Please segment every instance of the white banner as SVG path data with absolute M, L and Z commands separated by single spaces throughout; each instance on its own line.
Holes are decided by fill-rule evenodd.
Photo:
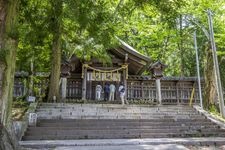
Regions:
M 87 72 L 87 81 L 121 81 L 121 74 L 119 73 L 112 73 L 96 72 Z

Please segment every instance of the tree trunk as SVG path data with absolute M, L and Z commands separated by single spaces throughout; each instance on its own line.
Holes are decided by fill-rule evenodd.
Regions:
M 62 17 L 61 19 L 62 13 L 62 0 L 52 0 L 51 2 L 53 14 L 55 16 L 52 16 L 52 30 L 53 38 L 52 49 L 51 68 L 51 72 L 49 90 L 48 97 L 48 101 L 53 101 L 53 97 L 55 97 L 58 102 L 60 98 L 59 89 L 60 85 L 59 84 L 60 80 L 61 62 L 61 29 Z
M 17 42 L 18 33 L 17 30 L 17 16 L 18 12 L 19 0 L 0 0 L 0 68 L 1 66 L 0 73 L 0 80 L 1 85 L 0 92 L 0 101 L 1 119 L 0 117 L 1 124 L 0 122 L 1 128 L 0 133 L 2 138 L 1 143 L 1 147 L 9 148 L 13 150 L 18 148 L 18 144 L 13 135 L 12 125 L 11 120 L 12 104 L 13 96 L 14 78 L 16 58 Z
M 12 39 L 8 39 L 5 46 L 5 49 L 7 49 L 7 54 L 5 57 L 5 64 L 3 75 L 3 80 L 1 100 L 1 105 L 2 103 L 1 109 L 1 123 L 5 126 L 10 128 L 11 120 L 12 103 L 13 97 L 14 77 L 15 71 L 15 65 L 16 55 L 17 43 L 16 41 Z M 0 63 L 3 65 L 4 63 Z
M 0 98 L 1 104 L 1 122 L 4 126 L 8 127 L 8 124 L 10 120 L 11 114 L 11 106 L 13 94 L 14 75 L 15 69 L 16 54 L 17 44 L 17 36 L 18 32 L 16 32 L 17 30 L 17 16 L 18 12 L 19 0 L 15 0 L 5 1 L 1 0 L 0 3 L 0 17 L 1 21 L 0 24 L 1 28 L 0 37 L 0 48 L 1 46 L 0 52 L 1 56 L 0 65 L 3 66 L 4 70 L 2 73 L 2 89 Z
M 211 48 L 210 43 L 207 43 L 206 46 L 205 50 L 206 56 L 205 60 L 204 77 L 205 78 L 204 82 L 204 108 L 208 110 L 210 109 L 210 107 L 216 104 L 217 95 L 216 90 L 216 86 L 215 73 L 213 61 L 212 52 Z

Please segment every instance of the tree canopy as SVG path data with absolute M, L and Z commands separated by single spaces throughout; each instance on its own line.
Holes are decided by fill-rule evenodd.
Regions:
M 117 36 L 135 48 L 140 52 L 152 58 L 153 61 L 160 60 L 169 66 L 166 71 L 166 75 L 171 76 L 196 76 L 195 52 L 193 46 L 193 33 L 196 29 L 200 56 L 200 60 L 201 74 L 203 74 L 205 58 L 204 46 L 207 40 L 203 28 L 208 30 L 208 26 L 206 10 L 211 9 L 214 14 L 214 27 L 216 43 L 218 52 L 221 75 L 224 85 L 225 79 L 224 69 L 225 53 L 223 41 L 225 37 L 225 31 L 223 27 L 224 20 L 225 2 L 222 0 L 192 0 L 188 1 L 172 0 L 115 0 L 117 1 L 99 0 L 95 1 L 89 0 L 78 1 L 68 0 L 63 0 L 62 5 L 61 26 L 62 24 L 61 39 L 62 56 L 63 54 L 68 60 L 73 53 L 84 60 L 93 56 L 98 58 L 104 63 L 111 63 L 107 53 L 107 49 L 118 44 L 114 36 Z M 21 7 L 19 15 L 20 20 L 19 23 L 19 46 L 17 58 L 17 70 L 30 70 L 30 60 L 34 61 L 35 71 L 50 71 L 50 67 L 52 34 L 55 29 L 52 25 L 56 20 L 53 19 L 54 14 L 51 9 L 51 0 L 36 1 L 30 0 L 21 0 Z

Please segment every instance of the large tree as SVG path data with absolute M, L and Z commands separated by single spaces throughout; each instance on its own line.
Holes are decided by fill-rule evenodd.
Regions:
M 59 100 L 60 99 L 59 90 L 60 73 L 61 61 L 61 53 L 62 49 L 61 45 L 62 33 L 62 21 L 63 1 L 61 0 L 50 0 L 51 8 L 50 15 L 51 17 L 50 22 L 50 28 L 52 36 L 52 44 L 51 63 L 51 68 L 50 83 L 48 97 L 48 101 L 53 101 L 53 100 L 55 96 L 55 100 Z
M 217 90 L 215 76 L 215 70 L 213 62 L 212 49 L 209 36 L 208 19 L 206 11 L 207 9 L 211 9 L 214 13 L 214 27 L 217 50 L 219 60 L 220 68 L 222 69 L 224 68 L 224 64 L 220 63 L 221 62 L 224 55 L 224 45 L 222 42 L 225 37 L 224 30 L 222 27 L 222 22 L 224 22 L 224 18 L 223 15 L 225 11 L 224 9 L 225 3 L 223 0 L 217 0 L 216 4 L 215 1 L 197 0 L 199 1 L 193 0 L 188 2 L 189 4 L 187 8 L 182 12 L 186 14 L 187 15 L 192 15 L 193 19 L 193 23 L 198 31 L 198 42 L 200 53 L 200 59 L 202 71 L 202 73 L 201 73 L 204 78 L 204 96 L 203 94 L 204 100 L 204 105 L 205 109 L 209 109 L 213 106 L 218 105 L 218 96 L 216 90 Z M 223 73 L 221 73 L 222 78 L 220 79 L 224 80 L 223 77 L 224 79 Z
M 1 0 L 0 3 L 0 87 L 1 85 L 0 92 L 0 108 L 1 114 L 0 121 L 0 135 L 1 133 L 0 148 L 3 149 L 13 149 L 11 150 L 17 149 L 17 144 L 15 144 L 13 139 L 12 136 L 13 133 L 11 129 L 11 117 L 12 103 L 13 93 L 14 79 L 15 65 L 17 45 L 18 32 L 17 31 L 17 20 L 18 14 L 19 0 Z
M 111 45 L 114 31 L 113 29 L 112 14 L 114 14 L 110 11 L 110 7 L 113 7 L 109 1 L 105 1 L 101 0 L 97 1 L 75 1 L 69 0 L 63 1 L 60 0 L 56 1 L 51 1 L 51 9 L 50 17 L 51 15 L 50 24 L 50 29 L 52 32 L 52 40 L 51 67 L 51 74 L 49 90 L 48 99 L 50 101 L 52 101 L 54 96 L 58 102 L 60 100 L 59 91 L 61 56 L 62 49 L 70 54 L 75 53 L 84 60 L 89 60 L 91 56 L 99 56 L 99 58 L 108 57 L 104 54 L 106 54 L 105 49 L 109 48 L 109 45 Z M 108 59 L 103 59 L 106 61 Z
M 10 126 L 11 112 L 12 97 L 13 92 L 14 78 L 15 67 L 16 55 L 18 34 L 17 29 L 18 21 L 17 23 L 18 14 L 19 0 L 1 0 L 0 9 L 0 40 L 0 61 L 1 71 L 0 73 L 2 85 L 1 92 L 0 100 L 1 108 L 1 123 L 5 126 Z

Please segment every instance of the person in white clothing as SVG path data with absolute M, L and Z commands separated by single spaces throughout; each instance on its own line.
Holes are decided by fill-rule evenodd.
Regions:
M 100 100 L 101 96 L 102 86 L 99 84 L 97 84 L 96 89 L 96 100 Z
M 114 96 L 116 88 L 114 84 L 110 84 L 109 88 L 110 88 L 109 102 L 110 101 L 114 101 Z
M 124 105 L 125 101 L 127 105 L 129 103 L 127 102 L 129 101 L 125 100 L 125 87 L 122 83 L 119 87 L 120 98 L 122 102 L 122 105 Z

